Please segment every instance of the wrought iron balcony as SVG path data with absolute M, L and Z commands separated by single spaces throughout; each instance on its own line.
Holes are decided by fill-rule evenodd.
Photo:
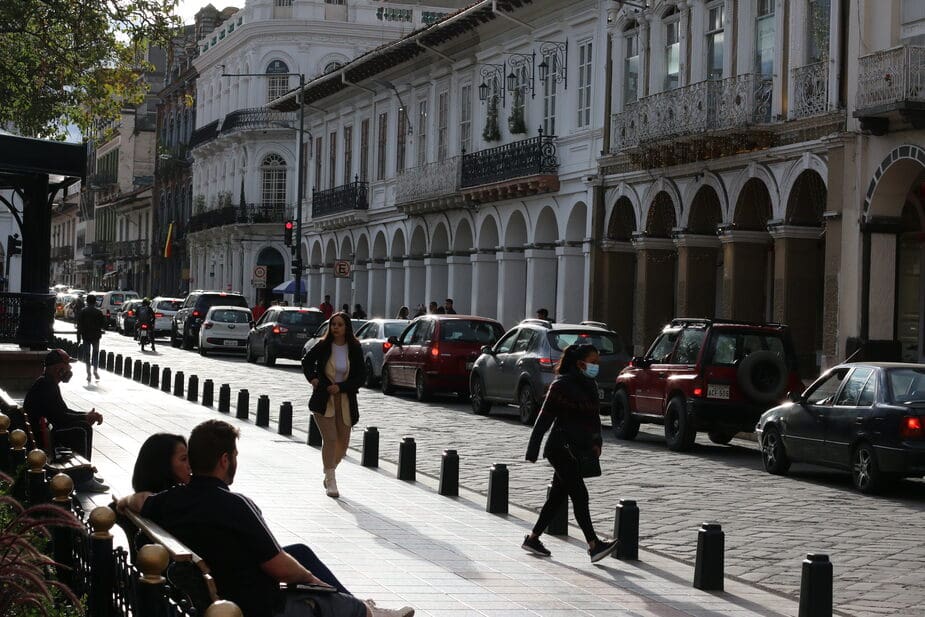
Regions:
M 191 151 L 197 147 L 213 140 L 218 136 L 219 120 L 215 120 L 207 124 L 194 130 L 190 137 L 188 145 L 189 150 Z
M 206 229 L 210 229 L 228 225 L 247 224 L 281 223 L 289 217 L 290 207 L 284 204 L 247 204 L 213 209 L 192 216 L 185 228 L 186 233 L 195 233 Z
M 296 119 L 296 114 L 292 112 L 279 112 L 264 107 L 262 108 L 252 108 L 240 109 L 227 114 L 223 120 L 220 133 L 224 135 L 232 132 L 246 130 L 277 128 L 290 129 L 294 128 L 294 123 Z
M 113 253 L 114 257 L 123 259 L 130 258 L 143 258 L 148 257 L 147 240 L 130 240 L 126 241 L 121 241 L 113 243 Z
M 112 247 L 112 243 L 108 241 L 99 241 L 86 244 L 83 248 L 83 255 L 89 257 L 105 257 L 111 254 Z
M 312 192 L 312 219 L 331 215 L 348 213 L 354 211 L 368 211 L 368 195 L 369 183 L 357 181 L 326 190 Z
M 858 85 L 855 116 L 861 119 L 863 128 L 879 135 L 888 131 L 890 119 L 907 121 L 917 128 L 925 127 L 925 46 L 902 45 L 859 58 Z
M 814 63 L 793 69 L 791 75 L 791 91 L 789 117 L 795 119 L 810 117 L 820 115 L 829 111 L 829 64 L 827 60 Z
M 58 246 L 53 248 L 52 246 L 50 256 L 52 260 L 64 260 L 69 259 L 74 257 L 74 250 L 73 246 Z
M 556 136 L 543 135 L 541 131 L 539 136 L 522 140 L 501 146 L 463 155 L 460 174 L 461 192 L 468 198 L 477 202 L 496 201 L 515 197 L 559 190 L 558 173 L 559 161 L 557 153 Z
M 458 205 L 463 199 L 459 192 L 460 173 L 462 157 L 457 156 L 404 171 L 397 176 L 395 202 L 398 207 L 415 211 L 435 210 Z
M 0 293 L 0 343 L 14 343 L 27 348 L 44 350 L 51 343 L 55 308 L 55 294 L 15 293 Z

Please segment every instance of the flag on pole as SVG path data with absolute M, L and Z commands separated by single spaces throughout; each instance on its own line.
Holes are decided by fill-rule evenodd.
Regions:
M 169 225 L 165 245 L 163 251 L 163 257 L 168 260 L 172 254 L 172 240 L 173 228 L 174 224 L 172 221 Z

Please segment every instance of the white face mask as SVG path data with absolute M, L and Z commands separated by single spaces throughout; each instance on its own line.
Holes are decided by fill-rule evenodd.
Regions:
M 600 368 L 598 364 L 585 363 L 585 368 L 582 369 L 582 373 L 587 377 L 592 379 L 596 378 L 599 373 Z

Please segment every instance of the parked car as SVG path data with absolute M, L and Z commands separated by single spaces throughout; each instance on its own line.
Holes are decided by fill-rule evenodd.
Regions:
M 209 309 L 214 306 L 232 306 L 244 308 L 248 308 L 247 302 L 243 295 L 236 293 L 197 290 L 190 293 L 172 319 L 171 328 L 171 345 L 176 348 L 181 346 L 185 349 L 191 349 L 198 343 L 200 327 Z
M 376 386 L 381 375 L 382 365 L 385 354 L 392 346 L 388 339 L 394 336 L 400 336 L 404 329 L 408 324 L 409 320 L 375 318 L 367 322 L 356 333 L 363 350 L 364 361 L 366 366 L 366 386 L 372 388 Z
M 266 364 L 271 367 L 278 358 L 301 360 L 303 346 L 306 340 L 314 334 L 325 321 L 324 314 L 316 308 L 281 307 L 275 306 L 268 309 L 251 329 L 247 341 L 246 356 L 248 362 L 256 362 L 259 357 L 263 357 Z
M 65 319 L 76 321 L 77 313 L 77 308 L 85 305 L 85 292 L 82 290 L 71 290 L 70 293 L 72 297 L 65 307 Z
M 618 377 L 611 412 L 613 431 L 619 439 L 634 439 L 641 423 L 663 424 L 667 444 L 670 450 L 683 451 L 691 448 L 699 431 L 706 431 L 713 443 L 726 444 L 739 432 L 751 432 L 762 413 L 782 400 L 786 392 L 802 390 L 789 329 L 781 324 L 740 322 L 704 319 L 675 319 L 663 329 L 644 356 L 634 358 Z
M 121 290 L 116 291 L 98 292 L 91 292 L 97 297 L 97 306 L 103 314 L 106 319 L 107 327 L 116 327 L 116 322 L 117 314 L 125 301 L 133 299 L 139 299 L 139 295 L 135 291 Z
M 311 337 L 304 343 L 302 350 L 302 356 L 327 335 L 328 327 L 328 321 L 326 319 Z M 359 330 L 367 321 L 363 319 L 350 319 L 354 334 L 356 334 Z
M 400 336 L 388 339 L 392 346 L 385 355 L 381 376 L 381 386 L 383 393 L 390 394 L 397 388 L 414 388 L 417 400 L 426 401 L 436 392 L 455 392 L 461 398 L 469 398 L 469 374 L 480 351 L 485 345 L 493 345 L 504 333 L 502 325 L 493 319 L 468 315 L 446 315 L 434 314 L 418 317 L 409 324 Z
M 792 396 L 793 401 L 770 409 L 761 416 L 756 429 L 765 469 L 772 474 L 786 474 L 792 462 L 804 462 L 850 471 L 854 487 L 865 493 L 879 492 L 891 479 L 925 476 L 925 364 L 864 363 L 839 365 L 827 371 L 804 392 Z
M 155 336 L 169 334 L 171 330 L 172 319 L 181 307 L 184 301 L 182 298 L 174 298 L 158 296 L 151 301 L 151 306 L 155 313 Z
M 135 299 L 124 302 L 120 308 L 116 313 L 116 328 L 119 333 L 126 336 L 134 336 L 136 332 L 137 318 L 137 311 L 142 305 L 142 300 Z
M 217 350 L 228 351 L 245 351 L 252 321 L 252 314 L 250 308 L 221 305 L 216 305 L 208 309 L 200 327 L 198 345 L 200 355 L 205 356 L 211 351 Z
M 554 370 L 565 347 L 574 343 L 585 343 L 594 345 L 600 353 L 600 371 L 596 380 L 602 409 L 609 412 L 617 374 L 627 365 L 629 358 L 619 335 L 598 322 L 582 322 L 578 324 L 556 324 L 540 319 L 526 319 L 510 330 L 493 346 L 484 347 L 472 370 L 469 388 L 471 405 L 476 414 L 488 414 L 493 403 L 512 404 L 519 406 L 521 420 L 525 425 L 533 423 L 550 384 L 556 376 Z
M 55 319 L 64 319 L 66 316 L 66 306 L 75 299 L 73 295 L 66 293 L 57 293 L 55 300 Z

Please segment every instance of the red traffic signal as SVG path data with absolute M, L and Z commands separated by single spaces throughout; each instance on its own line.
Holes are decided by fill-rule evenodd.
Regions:
M 294 222 L 290 220 L 284 223 L 284 241 L 285 245 L 290 246 L 292 245 L 293 236 Z

